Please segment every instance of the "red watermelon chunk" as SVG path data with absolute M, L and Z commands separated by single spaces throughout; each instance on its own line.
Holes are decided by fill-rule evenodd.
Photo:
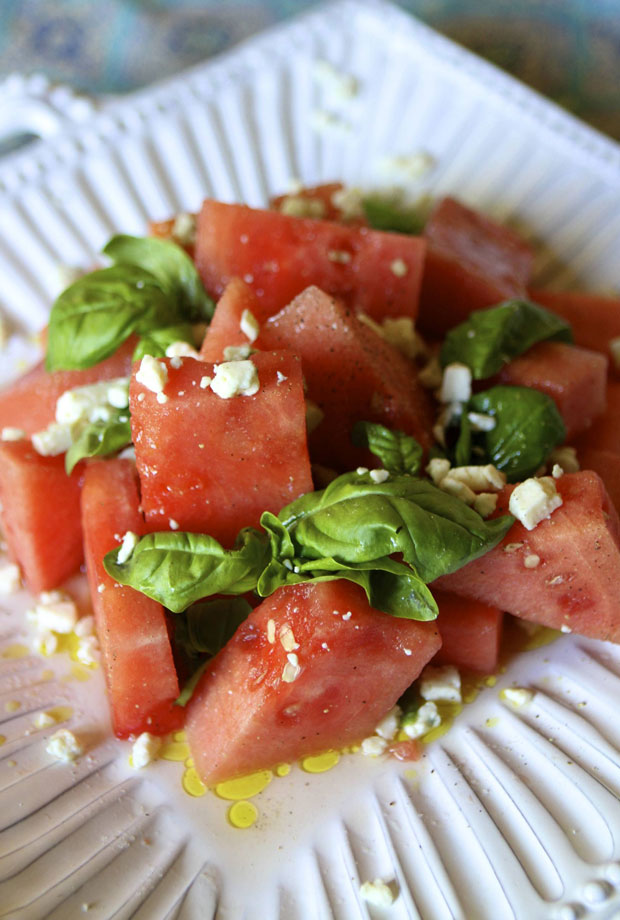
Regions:
M 315 287 L 307 289 L 288 306 L 262 326 L 258 342 L 262 348 L 287 348 L 300 355 L 309 398 L 317 404 L 325 416 L 309 437 L 312 461 L 341 469 L 351 469 L 363 462 L 373 462 L 368 455 L 351 445 L 350 431 L 357 420 L 375 421 L 404 431 L 416 437 L 425 449 L 430 446 L 430 434 L 434 417 L 430 398 L 418 381 L 415 365 L 363 323 L 342 303 Z
M 210 534 L 229 547 L 242 527 L 257 526 L 264 509 L 275 513 L 299 495 L 312 490 L 305 424 L 305 405 L 299 359 L 286 352 L 264 353 L 252 356 L 261 384 L 257 394 L 223 399 L 200 381 L 214 376 L 213 365 L 190 358 L 165 360 L 169 377 L 165 389 L 166 403 L 158 403 L 156 395 L 133 377 L 130 389 L 130 405 L 137 466 L 141 483 L 143 506 L 150 531 L 173 529 Z
M 530 387 L 545 393 L 553 399 L 564 421 L 567 441 L 588 428 L 606 409 L 607 360 L 598 352 L 557 342 L 541 342 L 504 366 L 497 377 L 501 384 Z
M 189 705 L 186 724 L 189 745 L 200 777 L 208 784 L 356 742 L 373 733 L 376 726 L 439 648 L 440 640 L 435 624 L 393 618 L 370 607 L 361 588 L 345 580 L 279 589 L 252 612 L 227 645 L 208 666 Z M 280 638 L 289 634 L 300 647 L 288 653 Z
M 42 362 L 11 385 L 0 392 L 0 430 L 5 427 L 17 427 L 31 435 L 47 427 L 55 418 L 56 404 L 59 397 L 67 390 L 101 381 L 129 375 L 131 371 L 131 359 L 137 340 L 133 335 L 109 358 L 85 370 L 47 372 Z
M 533 251 L 516 233 L 449 197 L 439 202 L 428 221 L 424 234 L 429 243 L 420 296 L 419 327 L 421 331 L 440 338 L 452 327 L 464 321 L 472 311 L 492 306 L 506 299 L 527 296 L 526 288 L 533 260 Z
M 609 344 L 611 340 L 620 336 L 620 298 L 581 292 L 553 291 L 541 289 L 532 289 L 531 294 L 532 299 L 549 310 L 561 316 L 571 324 L 576 344 L 600 352 L 611 358 Z M 613 360 L 610 366 L 615 369 Z
M 590 428 L 576 443 L 579 454 L 585 449 L 592 449 L 608 451 L 620 455 L 620 426 L 618 422 L 620 415 L 620 382 L 609 380 L 606 390 L 606 412 L 595 420 Z
M 388 316 L 416 316 L 426 243 L 421 238 L 341 225 L 334 222 L 290 217 L 276 212 L 205 200 L 199 217 L 196 250 L 196 264 L 206 288 L 213 296 L 220 296 L 232 277 L 242 277 L 253 289 L 260 303 L 258 319 L 263 320 L 279 311 L 307 286 L 316 285 L 345 301 L 347 305 L 378 320 Z
M 586 447 L 585 449 L 579 449 L 578 454 L 579 462 L 583 470 L 592 470 L 600 476 L 607 492 L 616 510 L 620 513 L 620 454 L 608 450 L 591 448 Z
M 618 598 L 620 579 L 620 525 L 618 517 L 601 480 L 593 471 L 562 475 L 556 483 L 564 504 L 529 532 L 517 521 L 500 544 L 484 556 L 434 583 L 435 587 L 494 605 L 514 615 L 549 627 L 571 631 L 598 639 L 620 642 L 620 602 Z M 513 486 L 508 486 L 499 494 L 498 513 L 506 512 Z M 539 556 L 539 564 L 531 568 L 524 566 L 527 556 Z
M 179 691 L 164 611 L 161 605 L 132 588 L 116 584 L 105 571 L 102 561 L 105 554 L 116 546 L 128 530 L 140 535 L 145 531 L 143 518 L 139 510 L 139 495 L 135 467 L 130 460 L 115 459 L 88 463 L 82 495 L 82 509 L 87 570 L 114 730 L 119 738 L 146 731 L 162 734 L 180 727 L 183 719 L 183 711 L 173 705 Z
M 247 336 L 241 329 L 241 322 L 244 311 L 249 310 L 256 319 L 260 311 L 257 299 L 251 287 L 240 278 L 232 278 L 226 286 L 223 293 L 216 306 L 212 320 L 207 329 L 200 351 L 200 358 L 206 361 L 215 362 L 223 360 L 225 347 L 251 344 Z
M 80 515 L 80 491 L 83 468 L 80 463 L 69 477 L 65 471 L 64 456 L 44 457 L 37 453 L 28 439 L 14 442 L 0 442 L 0 487 L 1 519 L 10 554 L 21 567 L 26 585 L 34 593 L 55 588 L 78 569 L 83 559 L 82 534 Z
M 477 600 L 468 599 L 443 591 L 433 590 L 433 595 L 438 605 L 439 613 L 437 624 L 443 645 L 434 657 L 433 664 L 448 664 L 488 674 L 493 673 L 497 668 L 503 621 L 503 613 L 499 608 L 485 604 Z

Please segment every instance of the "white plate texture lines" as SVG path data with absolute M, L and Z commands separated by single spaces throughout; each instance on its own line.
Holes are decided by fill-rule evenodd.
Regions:
M 0 757 L 0 918 L 117 918 L 208 920 L 347 920 L 384 917 L 429 920 L 575 920 L 617 917 L 620 911 L 620 733 L 616 716 L 620 685 L 620 648 L 570 637 L 516 658 L 496 686 L 483 691 L 417 765 L 349 756 L 330 772 L 312 777 L 297 768 L 273 782 L 256 798 L 260 820 L 246 831 L 226 823 L 227 804 L 210 794 L 196 800 L 182 791 L 180 764 L 159 761 L 138 774 L 128 767 L 129 746 L 110 739 L 100 671 L 85 683 L 68 680 L 65 657 L 12 656 L 15 643 L 29 642 L 20 618 L 30 601 L 20 594 L 0 611 Z M 366 186 L 406 182 L 397 172 L 386 178 L 384 159 L 427 151 L 436 166 L 407 185 L 409 194 L 455 195 L 520 228 L 538 244 L 538 283 L 603 289 L 620 287 L 620 156 L 619 147 L 387 3 L 342 0 L 273 30 L 221 58 L 153 88 L 111 103 L 85 122 L 0 162 L 0 307 L 19 331 L 34 332 L 46 323 L 51 301 L 60 288 L 59 264 L 88 268 L 113 232 L 145 233 L 147 221 L 198 208 L 204 196 L 259 205 L 297 178 L 308 184 L 335 179 Z M 53 762 L 44 749 L 51 729 L 32 730 L 36 713 L 49 707 L 66 711 L 65 725 L 88 738 L 87 754 L 72 767 Z M 389 882 L 396 897 L 390 909 L 372 907 L 360 897 L 360 883 L 379 877 Z M 325 79 L 326 65 L 355 79 L 356 92 L 344 100 Z M 527 687 L 534 696 L 517 710 L 500 700 L 501 686 Z M 10 356 L 16 368 L 25 356 L 15 335 Z

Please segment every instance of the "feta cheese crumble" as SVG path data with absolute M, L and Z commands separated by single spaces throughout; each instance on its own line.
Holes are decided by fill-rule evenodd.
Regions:
M 360 895 L 366 902 L 374 906 L 382 908 L 390 907 L 394 903 L 395 897 L 391 887 L 383 880 L 378 878 L 373 881 L 365 881 L 360 887 Z
M 400 726 L 401 708 L 397 705 L 388 712 L 378 724 L 375 729 L 375 733 L 382 738 L 386 740 L 391 740 L 395 738 Z
M 22 440 L 26 438 L 26 432 L 20 428 L 8 426 L 2 429 L 0 437 L 1 440 L 7 442 L 12 442 Z
M 179 340 L 172 343 L 166 347 L 165 353 L 168 358 L 179 358 L 190 357 L 195 359 L 199 359 L 199 354 L 197 350 L 186 341 Z
M 500 698 L 511 705 L 514 708 L 520 708 L 528 704 L 533 700 L 534 694 L 533 692 L 525 688 L 517 687 L 507 687 L 500 692 Z
M 390 263 L 390 269 L 393 274 L 398 278 L 402 278 L 406 276 L 408 272 L 408 267 L 405 261 L 401 258 L 397 258 Z
M 444 404 L 452 403 L 456 402 L 463 403 L 467 402 L 471 397 L 472 376 L 470 368 L 466 365 L 458 362 L 455 362 L 446 366 L 444 370 L 439 395 L 439 401 Z
M 258 336 L 260 331 L 260 326 L 257 319 L 249 309 L 244 309 L 241 316 L 240 324 L 240 328 L 242 332 L 248 339 L 250 343 L 254 342 Z
M 402 729 L 409 738 L 416 739 L 421 737 L 433 729 L 438 727 L 442 721 L 435 702 L 427 701 L 418 708 L 416 712 L 407 713 L 403 719 L 401 725 Z
M 50 737 L 45 751 L 60 761 L 68 763 L 75 760 L 84 753 L 84 747 L 77 737 L 67 729 L 60 729 Z
M 224 361 L 233 361 L 244 360 L 249 358 L 252 350 L 249 343 L 238 345 L 233 345 L 224 347 L 223 354 Z
M 10 595 L 16 593 L 21 588 L 21 573 L 18 565 L 11 562 L 5 562 L 0 565 L 0 595 Z
M 162 393 L 168 380 L 168 370 L 165 364 L 150 355 L 144 355 L 141 361 L 140 366 L 136 374 L 136 381 L 144 386 L 153 393 Z
M 33 722 L 33 726 L 37 729 L 43 729 L 49 727 L 56 724 L 56 721 L 53 716 L 47 712 L 43 711 L 37 714 Z
M 139 541 L 139 538 L 137 534 L 131 531 L 127 531 L 122 538 L 121 545 L 117 553 L 117 564 L 123 564 L 128 561 Z
M 183 246 L 190 246 L 194 244 L 196 239 L 197 220 L 195 215 L 187 212 L 181 212 L 176 217 L 172 226 L 171 233 L 174 240 Z
M 369 756 L 379 756 L 385 752 L 388 746 L 387 740 L 377 735 L 373 735 L 364 739 L 361 743 L 361 750 L 364 755 Z
M 369 476 L 373 483 L 377 484 L 381 484 L 389 479 L 389 472 L 384 469 L 374 469 L 369 471 Z
M 73 631 L 78 620 L 78 613 L 76 605 L 71 598 L 59 591 L 41 592 L 35 605 L 33 618 L 36 624 L 38 632 L 43 635 L 51 632 L 63 635 L 67 635 Z
M 155 760 L 161 747 L 161 739 L 148 732 L 143 732 L 138 737 L 133 744 L 131 754 L 131 764 L 134 769 L 142 769 Z
M 424 700 L 432 701 L 461 702 L 461 685 L 460 674 L 454 666 L 448 665 L 440 667 L 430 666 L 425 667 L 420 677 L 419 690 L 420 694 Z
M 238 396 L 251 396 L 258 392 L 260 386 L 257 369 L 251 360 L 239 360 L 224 362 L 214 367 L 215 376 L 210 384 L 211 389 L 221 398 L 226 399 Z
M 70 425 L 64 424 L 59 424 L 54 422 L 44 429 L 32 435 L 32 444 L 36 452 L 42 456 L 56 456 L 66 452 L 71 446 L 73 442 Z
M 542 521 L 549 518 L 553 512 L 562 505 L 563 501 L 556 488 L 555 479 L 546 476 L 538 478 L 530 478 L 516 486 L 510 497 L 509 506 L 509 512 L 528 530 L 532 530 Z

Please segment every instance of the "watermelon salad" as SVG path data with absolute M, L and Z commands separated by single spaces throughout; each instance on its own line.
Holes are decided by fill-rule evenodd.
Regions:
M 108 264 L 78 278 L 56 299 L 44 334 L 45 360 L 0 393 L 0 501 L 9 559 L 0 570 L 0 587 L 7 592 L 22 583 L 33 593 L 38 650 L 53 653 L 61 633 L 76 632 L 80 659 L 90 663 L 99 649 L 115 734 L 134 740 L 134 765 L 146 764 L 160 736 L 184 727 L 197 770 L 205 785 L 346 745 L 361 744 L 364 753 L 419 757 L 418 739 L 441 723 L 441 703 L 461 701 L 460 671 L 490 674 L 496 669 L 505 617 L 605 640 L 620 642 L 620 521 L 620 437 L 615 420 L 620 399 L 620 300 L 582 293 L 560 293 L 530 288 L 533 251 L 519 235 L 450 197 L 437 202 L 427 219 L 389 199 L 363 195 L 334 183 L 274 199 L 265 210 L 207 200 L 199 213 L 152 225 L 148 237 L 115 236 L 104 249 Z M 94 617 L 79 618 L 63 582 L 85 565 Z

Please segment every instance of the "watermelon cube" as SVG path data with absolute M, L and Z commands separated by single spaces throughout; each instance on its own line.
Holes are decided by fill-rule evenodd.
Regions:
M 620 336 L 620 298 L 583 292 L 554 291 L 534 288 L 531 292 L 531 298 L 547 309 L 561 316 L 571 324 L 576 344 L 600 352 L 611 358 L 609 346 L 611 340 Z M 612 361 L 611 366 L 612 370 L 616 367 Z
M 64 456 L 43 457 L 34 450 L 30 441 L 24 440 L 12 442 L 0 442 L 0 486 L 1 520 L 10 554 L 21 567 L 26 585 L 34 593 L 55 588 L 78 569 L 83 559 L 82 534 L 80 515 L 80 492 L 83 468 L 80 463 L 68 477 L 65 471 Z
M 429 447 L 434 414 L 430 397 L 418 381 L 416 366 L 365 324 L 359 321 L 349 307 L 315 287 L 309 287 L 278 314 L 263 324 L 258 341 L 261 347 L 287 348 L 300 355 L 309 398 L 319 406 L 325 417 L 309 435 L 312 461 L 341 469 L 353 469 L 361 463 L 377 463 L 370 455 L 351 445 L 351 430 L 356 420 L 376 421 L 415 436 L 425 449 Z
M 577 452 L 582 470 L 591 470 L 598 474 L 604 483 L 607 492 L 616 510 L 620 513 L 620 453 L 616 453 L 609 450 L 585 447 Z
M 443 591 L 432 590 L 439 609 L 437 624 L 443 645 L 434 657 L 433 664 L 454 666 L 487 674 L 493 673 L 497 669 L 503 622 L 503 613 L 499 608 Z
M 533 261 L 533 253 L 530 247 L 514 232 L 449 197 L 441 200 L 431 215 L 424 231 L 428 244 L 428 249 L 422 284 L 418 324 L 422 332 L 435 337 L 441 337 L 452 327 L 464 321 L 472 311 L 492 306 L 506 299 L 527 296 L 526 288 Z
M 617 513 L 599 476 L 590 471 L 562 475 L 555 483 L 564 503 L 531 531 L 517 521 L 501 543 L 483 557 L 436 581 L 434 587 L 493 605 L 514 615 L 542 625 L 605 640 L 620 642 L 620 605 L 618 601 L 618 585 L 620 581 L 620 524 Z M 500 493 L 497 512 L 506 513 L 513 486 L 508 486 Z
M 541 342 L 504 366 L 497 377 L 500 384 L 530 387 L 545 393 L 553 399 L 563 419 L 566 429 L 566 439 L 570 441 L 576 435 L 589 428 L 595 418 L 603 414 L 606 404 L 607 359 L 598 352 L 557 342 Z
M 134 465 L 130 460 L 114 459 L 92 462 L 87 465 L 82 494 L 82 510 L 87 570 L 114 730 L 117 736 L 123 738 L 146 731 L 162 734 L 180 727 L 183 720 L 183 710 L 173 705 L 179 690 L 164 611 L 161 605 L 132 588 L 117 584 L 103 568 L 103 556 L 118 544 L 128 530 L 138 535 L 145 533 L 144 521 L 139 509 L 138 481 Z
M 281 588 L 254 610 L 204 672 L 188 708 L 186 731 L 197 771 L 206 785 L 355 742 L 370 734 L 434 654 L 441 643 L 435 624 L 393 618 L 370 607 L 362 589 L 349 581 L 338 581 Z
M 200 351 L 200 356 L 204 361 L 217 362 L 224 359 L 224 349 L 230 346 L 238 346 L 252 344 L 242 329 L 242 319 L 244 311 L 248 310 L 255 318 L 260 311 L 257 299 L 251 287 L 240 278 L 234 278 L 229 281 L 216 305 L 213 317 L 207 329 Z
M 287 352 L 264 352 L 252 357 L 261 386 L 256 394 L 221 398 L 206 382 L 216 375 L 212 364 L 190 358 L 163 360 L 168 376 L 163 402 L 134 375 L 130 388 L 130 404 L 137 468 L 140 476 L 143 506 L 150 531 L 173 529 L 209 534 L 230 547 L 241 527 L 257 526 L 264 509 L 277 513 L 284 505 L 313 488 L 307 446 L 304 397 L 299 359 Z
M 263 320 L 279 311 L 307 286 L 316 285 L 345 301 L 348 306 L 378 319 L 388 316 L 416 316 L 426 243 L 422 238 L 343 225 L 328 221 L 291 217 L 278 212 L 206 200 L 199 215 L 196 248 L 196 264 L 206 289 L 214 296 L 220 296 L 231 277 L 241 277 L 253 288 L 260 305 L 258 319 Z

